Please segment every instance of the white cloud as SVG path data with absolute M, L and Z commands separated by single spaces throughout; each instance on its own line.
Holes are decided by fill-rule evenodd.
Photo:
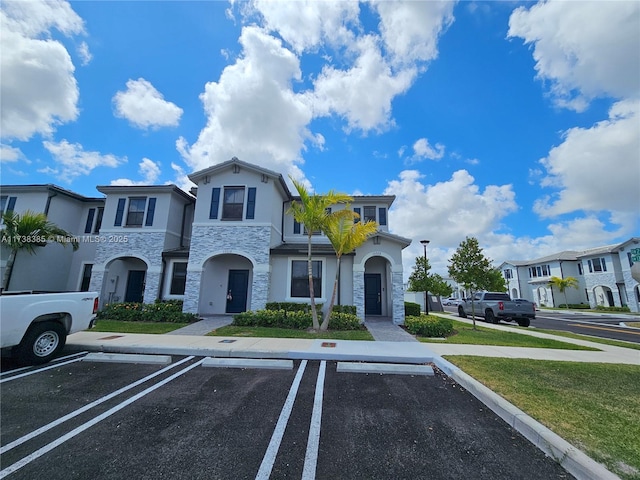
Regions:
M 614 104 L 609 113 L 609 119 L 599 122 L 590 128 L 572 128 L 564 133 L 563 142 L 550 150 L 549 155 L 539 161 L 547 173 L 540 183 L 544 187 L 551 187 L 559 189 L 558 194 L 540 199 L 534 204 L 534 211 L 543 217 L 551 217 L 566 213 L 581 211 L 637 212 L 640 204 L 640 135 L 638 128 L 640 121 L 640 102 L 628 100 Z
M 66 140 L 57 143 L 50 141 L 43 142 L 44 147 L 49 151 L 58 165 L 58 168 L 47 167 L 46 173 L 49 173 L 66 182 L 70 182 L 76 177 L 89 174 L 94 169 L 98 167 L 110 167 L 114 168 L 127 161 L 126 157 L 117 157 L 111 154 L 103 155 L 98 152 L 92 151 L 84 151 L 82 145 L 75 143 L 71 144 Z
M 245 26 L 239 40 L 242 46 L 242 53 L 235 63 L 226 67 L 217 82 L 209 82 L 200 96 L 207 118 L 207 124 L 200 133 L 196 142 L 191 147 L 183 137 L 178 140 L 176 146 L 188 165 L 196 170 L 226 161 L 234 156 L 298 178 L 304 177 L 297 165 L 302 161 L 301 152 L 306 148 L 305 141 L 321 146 L 324 140 L 321 136 L 313 135 L 308 128 L 312 118 L 312 111 L 306 95 L 293 92 L 292 83 L 301 79 L 299 60 L 292 52 L 282 46 L 282 41 L 267 34 L 265 30 L 255 26 Z
M 184 168 L 177 164 L 172 162 L 171 167 L 175 174 L 175 180 L 173 183 L 186 192 L 189 192 L 191 188 L 196 185 L 188 178 L 188 174 L 185 172 Z
M 9 145 L 4 144 L 0 144 L 0 162 L 5 163 L 13 163 L 19 161 L 25 161 L 26 163 L 30 163 L 25 157 L 20 149 Z
M 592 98 L 606 96 L 617 98 L 638 97 L 640 90 L 640 43 L 638 37 L 638 26 L 640 22 L 640 3 L 632 1 L 592 2 L 549 1 L 538 3 L 530 8 L 518 7 L 510 16 L 508 37 L 523 37 L 525 44 L 533 45 L 533 56 L 536 62 L 535 68 L 539 79 L 550 82 L 551 93 L 559 105 L 579 111 L 584 110 Z
M 447 1 L 421 1 L 392 2 L 384 0 L 376 0 L 372 2 L 380 16 L 380 30 L 386 49 L 391 53 L 394 63 L 412 63 L 418 61 L 429 61 L 435 59 L 438 54 L 437 43 L 439 36 L 454 22 L 453 9 L 457 2 Z
M 267 0 L 257 0 L 252 3 L 253 8 L 261 14 L 264 20 L 264 26 L 268 31 L 277 32 L 292 48 L 297 53 L 301 53 L 307 50 L 315 50 L 325 42 L 335 46 L 347 45 L 353 41 L 354 35 L 349 26 L 359 26 L 359 2 L 347 0 L 336 2 L 305 0 L 284 3 Z
M 165 100 L 163 95 L 148 81 L 143 78 L 136 80 L 128 79 L 125 91 L 118 91 L 113 98 L 116 116 L 127 120 L 135 127 L 142 129 L 178 126 L 183 110 L 173 103 Z
M 130 179 L 122 178 L 117 179 L 110 182 L 111 185 L 131 186 L 134 185 L 152 185 L 156 183 L 161 173 L 160 164 L 144 157 L 143 160 L 139 163 L 139 167 L 138 171 L 142 178 L 142 180 L 136 181 Z
M 443 144 L 437 143 L 434 147 L 430 144 L 427 138 L 420 138 L 414 143 L 413 148 L 414 152 L 413 159 L 416 160 L 428 159 L 431 160 L 437 160 L 441 159 L 444 155 L 445 148 Z
M 91 61 L 93 57 L 90 51 L 89 50 L 88 44 L 84 41 L 78 46 L 77 51 L 81 59 L 83 67 L 84 66 L 88 65 Z
M 344 70 L 326 65 L 314 82 L 313 103 L 315 117 L 336 114 L 346 119 L 348 126 L 347 130 L 357 129 L 364 131 L 385 129 L 394 124 L 391 117 L 391 103 L 396 96 L 407 91 L 414 81 L 418 72 L 416 67 L 411 66 L 397 71 L 393 70 L 383 56 L 378 44 L 378 36 L 366 35 L 359 38 L 353 47 L 357 54 L 357 58 L 351 67 Z M 361 92 L 368 92 L 364 96 Z
M 49 38 L 52 29 L 56 29 L 67 36 L 85 34 L 83 21 L 71 8 L 67 2 L 35 2 L 3 2 L 0 12 L 0 38 L 3 46 L 0 58 L 0 94 L 2 101 L 0 128 L 3 138 L 11 138 L 26 141 L 37 133 L 47 136 L 53 132 L 56 125 L 76 120 L 78 113 L 77 105 L 79 92 L 74 73 L 75 69 L 68 51 L 59 41 Z

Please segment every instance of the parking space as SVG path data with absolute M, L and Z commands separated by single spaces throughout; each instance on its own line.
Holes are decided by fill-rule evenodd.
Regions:
M 521 478 L 525 470 L 529 479 L 573 478 L 552 460 L 548 458 L 474 398 L 444 375 L 423 376 L 338 373 L 335 362 L 296 361 L 292 370 L 206 368 L 201 365 L 202 358 L 175 358 L 169 367 L 143 365 L 76 362 L 4 383 L 1 390 L 2 414 L 2 449 L 0 478 L 105 479 L 137 478 L 246 479 L 262 478 L 349 479 L 393 478 L 398 479 L 481 478 L 502 479 Z M 38 435 L 38 429 L 54 424 Z M 61 422 L 78 410 L 84 411 Z

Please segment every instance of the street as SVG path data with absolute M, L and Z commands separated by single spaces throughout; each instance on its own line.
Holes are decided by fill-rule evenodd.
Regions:
M 580 334 L 635 343 L 640 343 L 640 330 L 622 326 L 619 323 L 626 321 L 640 321 L 638 317 L 626 315 L 614 316 L 608 315 L 588 314 L 572 311 L 567 313 L 556 311 L 537 310 L 536 319 L 531 322 L 530 328 L 535 328 L 565 331 Z M 453 319 L 457 318 L 457 306 L 444 306 L 445 311 L 454 314 Z M 511 322 L 501 322 L 502 325 L 517 325 Z M 478 320 L 483 321 L 479 316 Z
M 1 373 L 1 478 L 100 479 L 146 479 L 169 478 L 210 479 L 296 478 L 313 479 L 449 479 L 454 478 L 499 479 L 521 478 L 524 471 L 529 479 L 574 478 L 466 391 L 438 370 L 434 376 L 390 375 L 337 372 L 337 362 L 296 360 L 289 370 L 210 368 L 202 367 L 203 357 L 175 357 L 169 366 L 91 363 L 83 361 L 83 353 L 44 367 Z

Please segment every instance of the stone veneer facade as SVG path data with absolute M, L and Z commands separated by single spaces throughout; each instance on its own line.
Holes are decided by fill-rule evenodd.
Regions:
M 251 304 L 246 307 L 251 310 L 263 309 L 268 301 L 270 274 L 270 247 L 271 227 L 264 225 L 203 225 L 194 224 L 192 233 L 183 308 L 183 312 L 190 313 L 198 313 L 201 277 L 205 262 L 210 258 L 218 255 L 231 254 L 241 255 L 251 261 L 253 273 Z
M 100 242 L 96 247 L 95 262 L 93 266 L 90 284 L 90 291 L 102 292 L 103 282 L 105 271 L 108 267 L 108 263 L 116 259 L 124 257 L 132 257 L 137 258 L 145 262 L 147 266 L 144 295 L 143 299 L 144 303 L 154 303 L 158 296 L 160 281 L 162 273 L 162 257 L 160 253 L 164 250 L 165 236 L 164 232 L 138 232 L 128 231 L 121 234 L 114 234 L 113 239 L 118 238 L 124 241 Z M 105 233 L 104 238 L 109 239 L 110 235 Z M 101 298 L 101 306 L 105 300 Z

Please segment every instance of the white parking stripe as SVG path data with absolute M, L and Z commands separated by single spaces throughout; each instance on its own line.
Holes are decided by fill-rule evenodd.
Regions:
M 0 471 L 0 479 L 1 479 L 21 468 L 79 434 L 134 402 L 182 375 L 201 364 L 203 360 L 197 362 L 181 370 L 117 405 L 98 416 L 74 429 L 56 440 L 48 444 L 6 468 Z
M 25 377 L 34 374 L 49 370 L 64 365 L 80 361 L 83 357 L 79 357 L 70 360 L 49 365 L 45 367 L 30 371 L 0 380 L 0 383 L 8 382 L 16 379 Z
M 326 361 L 321 361 L 315 391 L 314 402 L 310 426 L 304 465 L 302 476 L 302 480 L 315 480 L 320 436 L 321 426 L 323 395 L 324 383 L 326 368 Z
M 293 382 L 283 407 L 264 457 L 256 476 L 256 480 L 268 480 L 270 476 L 277 455 L 293 406 L 302 377 L 307 364 L 307 360 L 303 360 L 300 365 Z
M 75 417 L 108 400 L 135 387 L 180 365 L 194 358 L 192 355 L 164 368 L 137 381 L 119 389 L 80 408 L 66 415 L 15 440 L 0 448 L 0 455 L 31 439 L 65 422 L 70 419 Z
M 74 354 L 68 355 L 69 356 L 58 357 L 51 361 L 50 365 L 54 364 L 54 362 L 59 362 L 76 357 L 85 355 L 89 352 L 85 351 L 81 351 L 83 352 L 78 352 Z M 0 372 L 0 377 L 10 375 L 15 373 L 33 368 L 33 366 L 27 366 L 9 370 L 4 372 Z M 34 370 L 34 374 L 38 370 Z

